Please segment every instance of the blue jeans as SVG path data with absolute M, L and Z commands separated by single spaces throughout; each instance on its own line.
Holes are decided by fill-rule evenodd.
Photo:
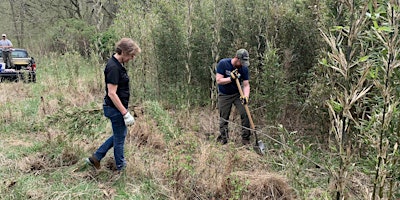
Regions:
M 114 147 L 114 157 L 117 169 L 118 170 L 122 170 L 126 166 L 126 162 L 124 156 L 124 145 L 125 139 L 127 132 L 127 128 L 124 121 L 122 114 L 120 113 L 118 109 L 105 105 L 103 105 L 104 115 L 109 118 L 112 124 L 113 135 L 106 140 L 97 150 L 94 155 L 99 162 L 104 157 L 110 148 Z

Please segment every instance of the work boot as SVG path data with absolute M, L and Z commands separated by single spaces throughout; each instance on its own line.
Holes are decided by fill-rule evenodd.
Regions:
M 227 144 L 228 140 L 227 142 L 227 138 L 223 137 L 220 135 L 217 137 L 217 142 L 223 145 Z
M 101 168 L 100 163 L 94 155 L 92 155 L 92 156 L 85 159 L 86 163 L 87 163 L 92 166 L 93 166 L 97 169 L 100 169 Z

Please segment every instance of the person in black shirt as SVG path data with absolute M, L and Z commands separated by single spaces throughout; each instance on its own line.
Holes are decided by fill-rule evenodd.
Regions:
M 234 58 L 225 58 L 220 60 L 217 65 L 216 74 L 216 81 L 218 85 L 218 107 L 220 115 L 220 134 L 216 140 L 222 144 L 226 144 L 228 141 L 228 131 L 228 122 L 231 111 L 233 104 L 237 108 L 240 114 L 242 127 L 242 142 L 245 146 L 250 143 L 250 138 L 251 134 L 250 129 L 250 122 L 245 109 L 244 104 L 248 104 L 249 94 L 250 96 L 249 69 L 249 52 L 245 49 L 238 49 Z M 241 83 L 243 92 L 243 96 L 240 96 L 239 90 L 234 79 L 238 79 Z
M 116 167 L 119 172 L 126 167 L 126 162 L 124 156 L 124 144 L 127 131 L 127 127 L 134 124 L 135 120 L 128 110 L 128 105 L 130 94 L 129 83 L 129 79 L 126 68 L 123 66 L 128 62 L 135 59 L 136 56 L 142 51 L 136 42 L 129 38 L 123 38 L 118 42 L 116 44 L 115 53 L 108 61 L 104 71 L 106 88 L 105 86 L 106 93 L 103 106 L 104 114 L 107 118 L 109 118 L 112 124 L 113 135 L 106 140 L 91 157 L 86 158 L 86 162 L 98 169 L 100 169 L 100 162 L 105 156 L 109 149 L 114 148 L 114 156 Z

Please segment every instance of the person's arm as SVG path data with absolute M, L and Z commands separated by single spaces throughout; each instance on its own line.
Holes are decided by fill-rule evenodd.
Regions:
M 244 80 L 243 83 L 243 95 L 247 97 L 249 97 L 250 91 L 250 87 L 249 80 Z
M 224 78 L 224 75 L 217 73 L 216 76 L 216 80 L 217 84 L 222 85 L 224 85 L 232 82 L 230 77 L 228 77 Z
M 108 89 L 108 95 L 117 109 L 121 112 L 122 115 L 124 115 L 128 112 L 126 108 L 123 105 L 120 99 L 116 93 L 117 91 L 118 85 L 116 85 L 108 83 L 107 85 Z

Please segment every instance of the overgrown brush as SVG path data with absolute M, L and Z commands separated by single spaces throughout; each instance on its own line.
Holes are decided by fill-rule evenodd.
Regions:
M 286 179 L 276 174 L 268 172 L 269 167 L 263 161 L 264 159 L 254 152 L 244 147 L 239 147 L 233 143 L 223 146 L 221 146 L 209 138 L 205 137 L 199 137 L 200 133 L 193 134 L 190 130 L 182 129 L 176 129 L 176 121 L 175 117 L 180 116 L 179 111 L 168 113 L 161 105 L 156 102 L 145 102 L 145 111 L 150 119 L 146 119 L 146 123 L 140 122 L 135 126 L 140 126 L 140 129 L 134 129 L 131 136 L 140 140 L 145 139 L 147 141 L 138 141 L 141 145 L 143 151 L 149 151 L 149 148 L 154 148 L 154 139 L 162 137 L 165 141 L 164 146 L 165 150 L 164 155 L 159 155 L 146 161 L 141 161 L 141 159 L 134 159 L 138 162 L 148 162 L 153 163 L 147 170 L 151 172 L 143 172 L 139 174 L 152 174 L 154 179 L 161 179 L 163 184 L 170 189 L 173 194 L 174 198 L 183 199 L 193 199 L 191 198 L 204 199 L 214 198 L 221 199 L 238 199 L 270 197 L 280 199 L 293 199 L 293 192 Z M 150 129 L 145 127 L 155 125 L 157 131 L 153 130 L 148 136 L 144 137 L 142 131 Z M 199 119 L 199 123 L 207 123 L 212 122 L 212 118 L 203 117 Z M 162 156 L 164 160 L 158 159 Z M 198 115 L 192 112 L 191 115 Z M 161 134 L 161 137 L 154 136 Z M 200 132 L 204 129 L 200 128 Z
M 352 181 L 357 174 L 356 170 L 362 168 L 376 175 L 365 182 L 372 192 L 367 192 L 361 195 L 365 198 L 380 199 L 396 199 L 399 185 L 394 179 L 399 168 L 393 165 L 398 162 L 398 153 L 397 148 L 399 140 L 397 123 L 399 114 L 397 110 L 399 105 L 398 94 L 395 84 L 398 82 L 397 69 L 399 65 L 394 59 L 398 54 L 400 46 L 398 39 L 399 16 L 400 12 L 398 2 L 385 3 L 380 1 L 373 7 L 370 2 L 360 3 L 353 1 L 346 1 L 346 8 L 351 14 L 345 25 L 332 27 L 331 32 L 321 32 L 330 49 L 327 58 L 321 61 L 321 66 L 325 68 L 325 75 L 328 79 L 329 88 L 332 92 L 330 100 L 326 102 L 331 120 L 331 135 L 334 141 L 330 146 L 336 156 L 340 166 L 331 168 L 331 173 L 334 178 L 335 192 L 336 199 L 347 199 L 358 195 L 351 192 Z M 367 162 L 368 159 L 374 160 L 375 164 Z M 355 165 L 362 162 L 361 166 Z
M 96 107 L 90 109 L 74 108 L 69 109 L 65 108 L 47 117 L 46 124 L 48 126 L 53 126 L 57 127 L 62 130 L 66 133 L 71 137 L 78 136 L 82 136 L 94 139 L 97 134 L 105 132 L 105 125 L 107 121 L 103 115 L 103 110 L 98 108 L 98 104 Z

